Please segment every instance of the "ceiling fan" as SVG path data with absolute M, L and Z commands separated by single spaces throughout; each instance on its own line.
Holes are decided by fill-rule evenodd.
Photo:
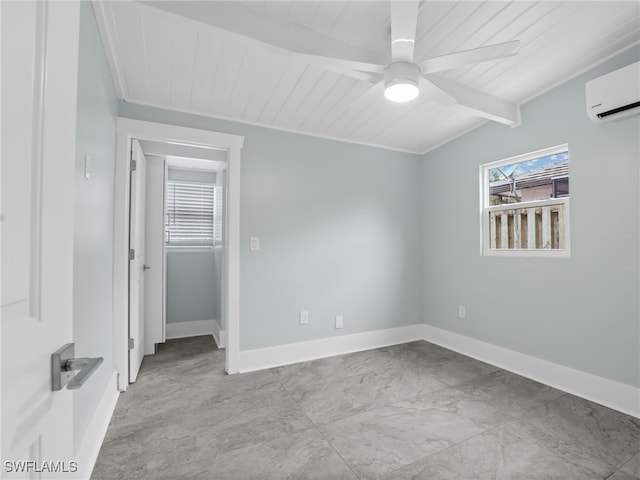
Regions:
M 206 7 L 207 2 L 144 2 L 215 26 L 259 41 L 309 63 L 373 84 L 374 92 L 380 91 L 389 100 L 395 102 L 407 102 L 413 100 L 422 92 L 434 100 L 447 105 L 458 104 L 478 116 L 513 126 L 520 125 L 520 114 L 518 105 L 434 74 L 443 71 L 507 57 L 517 54 L 520 42 L 516 40 L 415 61 L 414 52 L 419 0 L 390 0 L 391 36 L 391 61 L 388 63 L 367 51 L 322 35 L 300 26 L 277 21 L 238 6 L 238 2 L 212 2 L 210 9 Z
M 361 73 L 373 74 L 367 81 L 378 83 L 381 75 L 384 88 L 384 94 L 387 99 L 394 102 L 406 102 L 415 99 L 423 89 L 437 100 L 446 104 L 457 103 L 483 117 L 513 126 L 519 125 L 520 117 L 517 105 L 432 74 L 437 72 L 516 55 L 521 42 L 515 40 L 426 59 L 418 62 L 414 62 L 414 50 L 419 0 L 397 1 L 391 0 L 391 62 L 387 65 L 300 53 L 292 54 L 313 64 L 320 65 L 335 71 L 362 79 Z

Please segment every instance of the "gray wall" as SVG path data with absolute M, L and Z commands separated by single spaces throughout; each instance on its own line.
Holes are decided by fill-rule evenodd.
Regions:
M 213 249 L 188 249 L 166 248 L 166 323 L 173 323 L 214 319 L 216 312 L 215 291 L 218 287 L 216 283 L 215 270 L 215 259 Z
M 124 117 L 211 130 L 245 136 L 241 170 L 240 347 L 244 350 L 412 324 L 421 322 L 421 277 L 422 273 L 420 211 L 420 156 L 318 138 L 121 102 L 118 111 Z M 261 236 L 261 252 L 249 252 L 249 239 L 253 236 Z M 298 313 L 301 309 L 310 311 L 310 325 L 299 326 Z M 344 314 L 344 330 L 334 330 L 334 316 Z
M 580 370 L 635 386 L 640 385 L 639 230 L 639 208 L 640 118 L 636 116 L 622 121 L 600 125 L 593 124 L 586 115 L 584 86 L 586 81 L 638 60 L 640 51 L 635 48 L 554 89 L 522 107 L 523 125 L 515 130 L 491 122 L 424 156 L 422 179 L 423 198 L 424 318 L 426 323 Z M 567 142 L 569 146 L 571 186 L 571 259 L 496 258 L 479 256 L 479 192 L 478 165 L 485 163 Z M 466 305 L 466 320 L 457 319 L 457 305 Z
M 240 340 L 242 349 L 248 349 L 420 323 L 421 317 L 420 287 L 422 266 L 420 256 L 420 219 L 419 157 L 413 155 L 285 133 L 263 130 L 247 133 L 243 154 L 241 199 L 241 271 Z M 248 248 L 251 235 L 261 237 L 261 252 L 250 252 Z M 310 325 L 299 326 L 298 313 L 308 309 L 310 316 Z M 344 315 L 344 330 L 334 330 L 335 315 Z
M 113 371 L 112 312 L 113 209 L 114 173 L 117 103 L 115 92 L 90 1 L 81 2 L 77 121 L 77 138 L 75 184 L 74 277 L 74 338 L 77 356 L 103 356 L 104 362 L 82 388 L 74 391 L 74 436 L 77 449 Z M 85 153 L 92 157 L 90 181 L 84 178 L 84 159 Z

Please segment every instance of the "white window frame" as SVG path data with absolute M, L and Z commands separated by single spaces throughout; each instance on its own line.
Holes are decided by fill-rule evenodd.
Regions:
M 570 197 L 554 198 L 503 205 L 490 205 L 489 176 L 489 171 L 494 168 L 522 162 L 563 152 L 569 151 L 568 143 L 552 147 L 480 165 L 479 170 L 480 192 L 480 254 L 484 256 L 552 258 L 569 258 L 571 254 L 570 219 Z M 551 205 L 563 205 L 563 216 L 562 220 L 564 228 L 565 249 L 492 249 L 490 238 L 491 227 L 490 222 L 490 212 L 530 208 Z

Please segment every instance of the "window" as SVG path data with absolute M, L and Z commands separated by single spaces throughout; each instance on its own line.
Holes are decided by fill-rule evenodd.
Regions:
M 562 177 L 558 177 L 553 179 L 553 193 L 552 195 L 554 198 L 567 197 L 569 196 L 569 176 L 564 176 Z
M 526 256 L 570 256 L 569 233 L 569 154 L 567 144 L 487 164 L 480 166 L 481 192 L 481 202 L 482 254 L 487 255 Z
M 165 224 L 166 246 L 199 246 L 210 247 L 214 245 L 215 231 L 214 213 L 215 207 L 215 185 L 210 184 L 169 181 L 167 185 L 166 216 Z

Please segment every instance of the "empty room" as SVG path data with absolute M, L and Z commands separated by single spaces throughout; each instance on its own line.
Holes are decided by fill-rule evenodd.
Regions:
M 640 480 L 640 3 L 636 1 L 421 0 L 55 1 L 1 1 L 1 404 L 0 478 L 78 479 L 365 480 Z

